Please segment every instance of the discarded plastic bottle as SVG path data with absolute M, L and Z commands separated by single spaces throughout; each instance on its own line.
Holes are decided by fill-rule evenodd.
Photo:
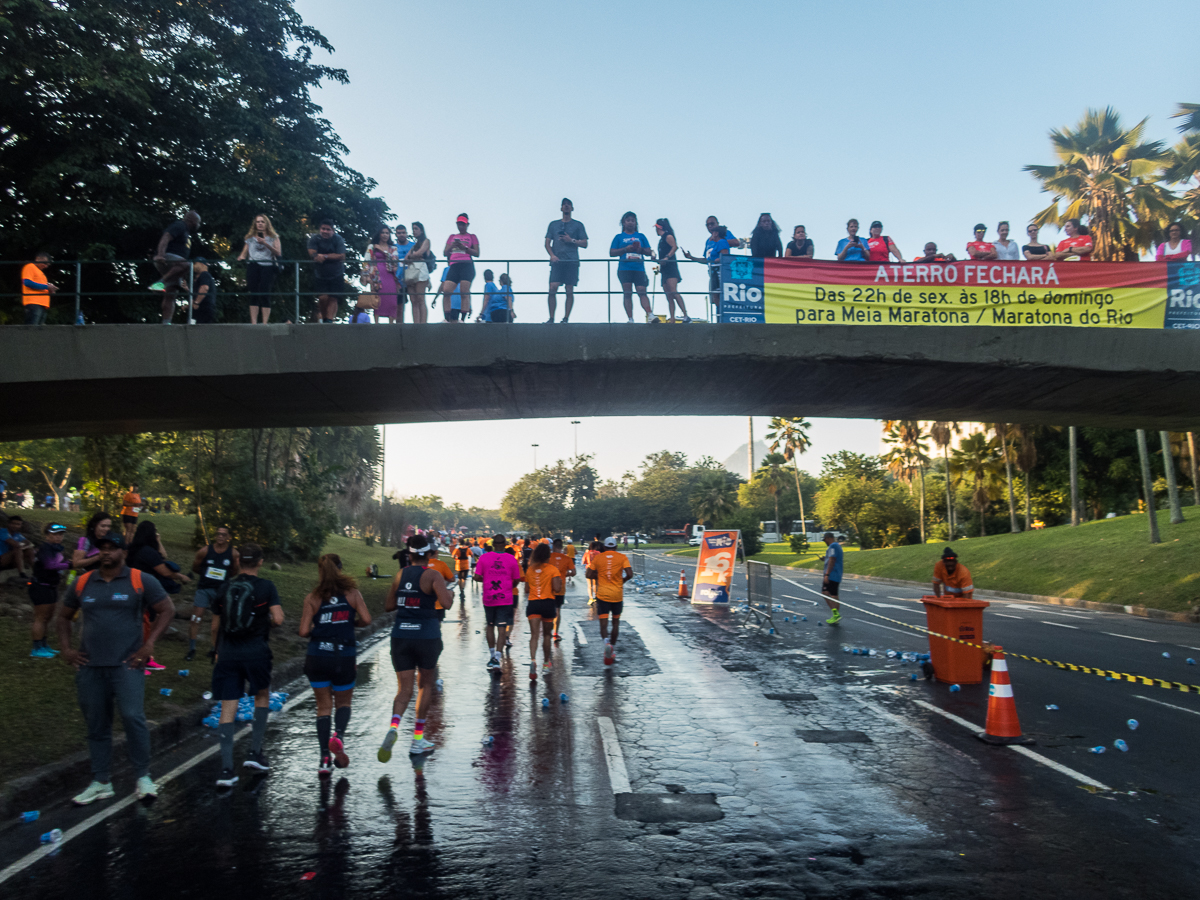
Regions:
M 211 691 L 204 691 L 201 698 L 207 701 L 212 699 L 213 695 Z
M 159 690 L 161 695 L 169 697 L 172 693 L 172 689 L 168 688 L 163 688 Z
M 1126 723 L 1130 730 L 1135 730 L 1139 727 L 1139 722 L 1135 719 L 1130 718 Z
M 62 841 L 63 835 L 62 830 L 56 828 L 41 835 L 40 840 L 41 844 L 56 844 Z
M 1114 747 L 1122 752 L 1128 752 L 1129 747 L 1125 741 L 1121 739 L 1114 740 Z
M 1060 708 L 1055 704 L 1049 704 L 1045 706 L 1046 710 L 1052 711 L 1056 711 Z
M 806 616 L 802 616 L 801 619 L 803 621 L 807 621 L 807 617 Z
M 551 705 L 550 704 L 549 698 L 543 698 L 542 703 L 543 708 L 547 708 Z
M 769 634 L 772 635 L 776 634 L 775 633 L 775 629 L 774 628 L 770 628 L 769 630 Z
M 1090 752 L 1094 754 L 1102 754 L 1106 752 L 1106 748 L 1102 745 L 1100 745 L 1090 748 Z
M 949 689 L 951 693 L 961 691 L 961 686 L 957 684 L 952 684 Z
M 1187 658 L 1186 660 L 1186 664 L 1188 665 L 1195 666 L 1196 664 L 1196 660 L 1192 658 Z
M 913 672 L 914 673 L 910 673 L 909 677 L 911 681 L 917 681 L 918 677 L 917 673 Z
M 439 692 L 443 689 L 444 683 L 443 679 L 438 678 L 435 683 L 436 688 Z
M 482 744 L 489 746 L 494 744 L 494 736 L 490 735 L 486 735 L 482 740 Z
M 190 674 L 190 670 L 186 669 L 182 669 L 178 671 L 178 677 L 188 677 Z
M 1170 653 L 1166 651 L 1165 650 L 1162 654 L 1163 658 L 1170 658 Z
M 36 821 L 40 816 L 40 811 L 33 810 L 35 811 L 29 811 L 21 813 L 21 820 L 26 823 Z
M 560 693 L 560 702 L 564 704 L 569 703 L 569 697 L 567 693 L 563 692 L 564 693 Z

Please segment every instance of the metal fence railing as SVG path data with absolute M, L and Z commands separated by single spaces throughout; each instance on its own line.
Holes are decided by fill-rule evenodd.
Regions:
M 122 302 L 126 318 L 144 308 L 145 321 L 159 321 L 163 292 L 148 289 L 161 279 L 152 259 L 132 260 L 55 260 L 43 275 L 60 289 L 51 298 L 50 324 L 80 324 L 113 319 L 113 305 Z M 531 311 L 527 301 L 546 301 L 548 292 L 549 260 L 539 259 L 475 259 L 476 276 L 470 290 L 473 313 L 482 311 L 484 269 L 492 268 L 497 278 L 502 270 L 512 280 L 517 322 L 545 322 L 543 305 Z M 614 321 L 614 298 L 617 305 L 615 321 L 623 321 L 623 292 L 616 271 L 619 259 L 581 259 L 579 285 L 574 288 L 575 308 L 573 315 L 583 321 Z M 312 260 L 278 260 L 271 291 L 266 292 L 276 321 L 306 322 L 316 311 Z M 225 322 L 246 322 L 252 294 L 247 288 L 246 267 L 254 262 L 210 259 L 207 263 L 217 282 L 218 295 Z M 702 289 L 684 290 L 681 282 L 679 293 L 696 308 L 689 310 L 695 320 L 713 321 L 714 313 L 707 265 L 681 262 L 683 280 Z M 0 308 L 12 310 L 22 303 L 20 271 L 27 261 L 0 260 Z M 359 283 L 362 260 L 346 259 L 344 279 L 345 290 L 327 293 L 351 301 L 361 293 L 375 292 Z M 647 260 L 648 297 L 653 315 L 667 315 L 668 303 L 658 276 L 658 264 Z M 435 311 L 429 321 L 439 320 L 442 303 L 439 287 L 448 265 L 440 258 L 424 299 Z M 195 280 L 194 266 L 190 266 L 186 286 L 179 286 L 175 317 L 186 307 L 186 323 L 194 325 L 191 304 Z M 562 317 L 567 292 L 560 286 L 557 292 L 557 316 Z M 633 317 L 639 321 L 643 313 L 636 290 L 632 294 Z

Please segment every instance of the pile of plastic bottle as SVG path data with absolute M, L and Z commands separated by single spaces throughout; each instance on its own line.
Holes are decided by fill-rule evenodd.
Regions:
M 254 714 L 254 697 L 245 693 L 238 702 L 238 708 L 235 718 L 235 722 L 249 722 L 253 720 Z M 273 712 L 279 712 L 290 695 L 286 692 L 271 692 L 269 696 L 269 710 Z M 202 724 L 214 729 L 218 726 L 221 706 L 219 701 L 212 706 L 208 715 L 202 720 Z
M 854 647 L 847 645 L 843 645 L 842 652 L 854 655 L 859 655 L 871 657 L 881 657 L 898 661 L 902 664 L 917 664 L 931 660 L 931 653 L 918 653 L 910 651 L 882 650 Z

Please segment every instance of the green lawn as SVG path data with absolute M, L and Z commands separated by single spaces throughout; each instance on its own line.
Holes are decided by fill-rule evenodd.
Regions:
M 0 588 L 0 690 L 10 722 L 16 723 L 0 746 L 0 769 L 12 778 L 85 747 L 85 731 L 75 698 L 72 669 L 57 660 L 29 659 L 31 609 L 26 592 L 3 584 Z M 147 715 L 152 721 L 168 719 L 192 708 L 210 686 L 211 664 L 207 658 L 209 622 L 204 620 L 196 659 L 186 664 L 183 657 L 187 649 L 187 618 L 178 619 L 157 646 L 155 656 L 168 669 L 149 677 L 146 698 Z M 277 570 L 265 565 L 262 574 L 278 585 L 287 621 L 271 636 L 276 663 L 305 652 L 306 641 L 296 634 L 303 598 L 316 582 L 316 563 L 284 564 Z M 381 613 L 386 591 L 395 570 L 391 548 L 367 547 L 364 542 L 333 535 L 324 549 L 342 556 L 345 571 L 356 576 L 371 613 Z M 191 542 L 194 526 L 192 517 L 163 515 L 149 516 L 159 528 L 169 557 L 189 571 L 193 552 Z M 81 531 L 80 514 L 22 510 L 29 531 L 55 520 L 71 528 L 66 544 L 72 547 Z M 194 582 L 173 597 L 180 612 L 190 613 Z M 364 576 L 367 565 L 377 563 L 381 576 L 376 582 Z M 173 690 L 171 698 L 158 694 L 163 686 Z M 176 673 L 183 668 L 190 669 L 190 677 L 180 678 Z M 50 634 L 50 646 L 58 648 L 57 635 Z

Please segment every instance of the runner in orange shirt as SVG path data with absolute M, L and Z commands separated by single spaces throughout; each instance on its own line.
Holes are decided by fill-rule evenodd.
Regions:
M 943 552 L 941 559 L 935 564 L 932 584 L 935 595 L 941 597 L 944 589 L 946 595 L 952 599 L 973 599 L 973 583 L 971 575 L 966 566 L 959 563 L 957 553 L 947 546 Z
M 437 558 L 438 551 L 436 543 L 430 542 L 431 551 L 426 564 L 426 568 L 431 568 L 438 572 L 444 579 L 448 589 L 454 582 L 454 575 L 447 564 Z M 445 619 L 446 609 L 442 606 L 439 600 L 436 605 L 437 617 L 440 621 Z M 465 606 L 462 613 L 465 615 Z
M 588 602 L 589 606 L 593 605 L 596 601 L 596 584 L 594 576 L 590 571 L 592 561 L 600 551 L 602 546 L 598 541 L 593 541 L 588 547 L 588 549 L 583 553 L 582 564 L 585 570 L 585 579 L 587 583 L 588 597 Z
M 548 544 L 539 543 L 534 550 L 524 577 L 527 598 L 526 615 L 530 625 L 530 646 L 531 658 L 529 674 L 531 682 L 537 680 L 537 648 L 540 635 L 543 645 L 543 676 L 549 675 L 552 667 L 551 659 L 553 626 L 557 616 L 557 597 L 565 592 L 563 576 L 559 569 L 550 564 L 551 549 Z
M 563 552 L 563 539 L 555 539 L 552 545 L 550 559 L 550 564 L 562 574 L 564 583 L 561 591 L 556 594 L 555 599 L 557 607 L 556 615 L 553 624 L 553 639 L 555 643 L 561 642 L 560 630 L 561 610 L 565 600 L 565 583 L 567 578 L 575 575 L 576 571 L 573 556 L 569 556 Z
M 1063 225 L 1068 237 L 1059 242 L 1054 252 L 1048 255 L 1049 259 L 1062 260 L 1091 261 L 1091 255 L 1094 249 L 1093 241 L 1077 218 L 1067 220 Z
M 597 611 L 599 616 L 601 636 L 604 641 L 604 665 L 611 665 L 615 658 L 615 646 L 618 636 L 620 619 L 623 609 L 623 584 L 634 576 L 628 557 L 616 550 L 617 542 L 615 537 L 610 536 L 604 540 L 602 551 L 595 555 L 586 571 L 587 577 L 594 579 L 596 583 Z M 609 635 L 608 621 L 610 614 L 613 618 L 611 639 Z
M 123 495 L 121 515 L 124 528 L 125 541 L 127 545 L 131 542 L 136 528 L 142 500 L 139 493 L 139 487 L 138 483 L 132 483 L 127 492 Z
M 464 599 L 467 580 L 470 575 L 472 553 L 465 537 L 460 539 L 459 546 L 452 552 L 455 563 L 455 572 L 457 576 L 460 600 Z

